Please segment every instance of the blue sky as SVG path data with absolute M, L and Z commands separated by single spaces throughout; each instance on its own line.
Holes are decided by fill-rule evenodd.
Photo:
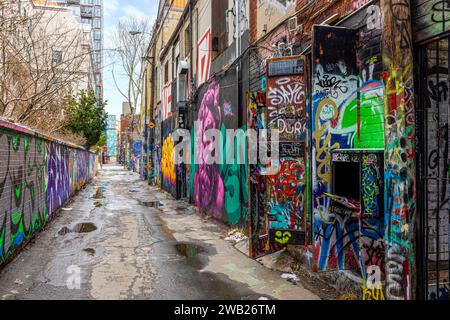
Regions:
M 122 105 L 124 100 L 123 96 L 119 93 L 114 83 L 112 75 L 112 60 L 107 50 L 113 47 L 111 41 L 114 30 L 117 23 L 121 18 L 130 16 L 149 20 L 152 25 L 157 13 L 159 0 L 104 0 L 104 45 L 105 49 L 104 62 L 105 67 L 104 72 L 104 99 L 108 101 L 107 112 L 112 115 L 113 113 L 120 117 Z M 125 89 L 127 86 L 127 78 L 118 76 L 124 72 L 117 69 L 117 65 L 116 63 L 115 72 L 116 78 L 120 87 Z

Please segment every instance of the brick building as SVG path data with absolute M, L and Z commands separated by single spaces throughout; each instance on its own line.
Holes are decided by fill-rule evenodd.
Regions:
M 170 35 L 157 47 L 155 37 L 148 50 L 147 90 L 152 98 L 144 101 L 155 127 L 151 135 L 154 140 L 149 157 L 153 159 L 153 182 L 179 198 L 187 198 L 202 212 L 230 225 L 248 229 L 248 254 L 255 258 L 288 248 L 308 270 L 328 278 L 341 288 L 354 288 L 361 299 L 448 299 L 449 265 L 449 159 L 448 47 L 449 27 L 448 7 L 440 0 L 384 0 L 212 1 L 187 1 Z M 277 129 L 279 133 L 279 158 L 270 164 L 279 172 L 271 175 L 262 163 L 209 164 L 206 160 L 211 142 L 204 134 L 210 129 L 220 129 L 224 143 L 221 158 L 249 150 L 247 139 L 237 139 L 233 150 L 226 129 Z M 172 156 L 176 142 L 172 133 L 181 128 L 191 132 L 190 149 L 174 156 L 184 157 L 189 162 L 178 166 Z

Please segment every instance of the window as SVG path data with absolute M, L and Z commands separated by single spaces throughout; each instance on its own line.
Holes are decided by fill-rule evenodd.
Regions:
M 61 51 L 55 50 L 53 50 L 52 55 L 52 60 L 53 64 L 60 64 L 62 61 L 63 56 Z
M 360 175 L 360 162 L 334 162 L 333 167 L 333 174 L 334 194 L 338 196 L 354 199 L 360 201 L 361 194 Z
M 83 24 L 92 25 L 92 19 L 86 18 L 82 18 L 81 20 Z
M 155 96 L 157 96 L 157 100 L 159 100 L 159 95 L 157 95 L 159 91 L 158 88 L 159 90 L 159 71 L 158 67 L 155 67 L 155 73 L 154 82 L 155 94 L 156 92 Z
M 187 26 L 189 27 L 185 30 L 184 37 L 184 55 L 185 57 L 189 54 L 191 49 L 190 42 L 190 26 Z
M 166 84 L 169 80 L 169 64 L 167 61 L 164 68 L 164 83 Z
M 101 40 L 101 32 L 102 31 L 96 30 L 94 32 L 94 39 L 97 40 Z

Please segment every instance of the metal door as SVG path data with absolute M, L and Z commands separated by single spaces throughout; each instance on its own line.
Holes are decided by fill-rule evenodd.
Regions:
M 419 47 L 417 51 L 417 61 L 419 65 L 416 69 L 417 99 L 416 115 L 418 140 L 417 149 L 418 164 L 417 173 L 418 182 L 417 189 L 418 201 L 417 232 L 417 298 L 433 300 L 449 300 L 449 267 L 450 263 L 449 254 L 449 198 L 450 194 L 449 165 L 450 161 L 449 152 L 449 71 L 449 38 L 448 36 Z

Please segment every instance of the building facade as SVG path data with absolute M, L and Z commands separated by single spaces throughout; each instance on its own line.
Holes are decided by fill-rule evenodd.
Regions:
M 84 27 L 70 9 L 60 2 L 31 0 L 0 2 L 2 30 L 0 35 L 1 39 L 2 60 L 0 66 L 2 70 L 1 95 L 2 104 L 1 115 L 33 126 L 54 121 L 63 116 L 61 112 L 63 104 L 67 104 L 68 100 L 82 90 L 86 91 L 94 88 L 94 66 L 91 51 L 92 51 L 90 30 Z M 47 111 L 46 117 L 42 117 L 35 123 L 28 123 L 26 116 L 20 115 L 23 110 L 32 107 L 39 107 L 43 100 L 47 107 L 43 106 L 41 110 Z M 49 105 L 54 106 L 50 113 Z
M 93 65 L 94 69 L 94 85 L 93 90 L 98 98 L 103 99 L 103 31 L 103 0 L 65 0 L 65 5 L 71 8 L 76 16 L 80 19 L 81 23 L 90 29 L 91 34 L 90 36 L 91 40 Z
M 177 14 L 177 21 L 164 29 L 164 15 L 158 16 L 148 54 L 145 106 L 149 116 L 148 180 L 179 198 L 187 198 L 202 212 L 230 225 L 247 229 L 248 255 L 257 258 L 288 247 L 306 269 L 327 277 L 341 288 L 354 288 L 361 300 L 449 299 L 449 209 L 450 185 L 448 73 L 450 22 L 448 3 L 438 0 L 371 0 L 213 1 L 186 1 Z M 227 130 L 277 130 L 279 154 L 267 163 L 249 161 L 251 146 L 246 136 L 228 136 Z M 212 151 L 210 147 L 215 140 L 223 141 L 223 149 Z M 188 130 L 190 137 L 173 135 L 178 129 Z M 223 134 L 210 138 L 206 132 L 215 128 Z M 180 152 L 176 147 L 180 142 L 189 145 Z M 161 0 L 160 8 L 174 9 Z M 225 161 L 230 154 L 235 162 Z
M 117 119 L 115 115 L 109 115 L 107 121 L 107 128 L 106 132 L 107 142 L 107 156 L 110 158 L 115 158 L 117 155 Z

